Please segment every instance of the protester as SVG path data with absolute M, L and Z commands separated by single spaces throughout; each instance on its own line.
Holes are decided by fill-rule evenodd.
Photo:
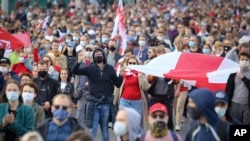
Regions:
M 52 102 L 53 97 L 57 94 L 57 81 L 51 78 L 48 73 L 48 67 L 47 62 L 43 61 L 40 61 L 38 64 L 38 77 L 33 80 L 33 82 L 37 84 L 39 89 L 39 95 L 37 99 L 37 103 L 42 106 L 43 106 L 44 110 L 45 110 L 45 114 L 46 118 L 52 117 L 52 114 L 50 110 Z
M 74 86 L 71 82 L 70 84 L 70 77 L 71 79 L 68 69 L 62 69 L 60 73 L 60 76 L 57 87 L 57 93 L 64 94 L 65 94 L 72 98 L 73 101 L 74 90 Z
M 38 89 L 37 85 L 31 81 L 32 82 L 27 82 L 23 84 L 21 89 L 21 93 L 23 104 L 31 106 L 34 112 L 35 120 L 35 127 L 40 123 L 44 121 L 45 119 L 45 117 L 44 108 L 36 103 L 36 101 L 39 95 L 38 90 Z
M 154 141 L 162 140 L 167 141 L 180 141 L 182 140 L 180 136 L 176 133 L 172 131 L 169 129 L 168 128 L 167 124 L 169 120 L 169 115 L 168 117 L 169 112 L 165 105 L 164 105 L 160 103 L 154 103 L 149 109 L 148 121 L 150 125 L 150 130 L 145 132 L 140 135 L 140 139 L 144 141 L 144 140 L 147 141 L 147 140 Z
M 44 61 L 47 63 L 49 68 L 48 72 L 50 76 L 50 77 L 56 80 L 60 79 L 59 78 L 59 72 L 61 71 L 57 72 L 56 67 L 54 64 L 54 63 L 51 57 L 50 58 L 50 54 L 46 54 L 48 55 L 44 55 L 42 59 Z
M 117 104 L 119 105 L 119 109 L 125 107 L 127 107 L 135 109 L 140 114 L 142 118 L 142 122 L 143 128 L 147 128 L 147 109 L 148 111 L 147 101 L 145 96 L 144 91 L 147 91 L 150 86 L 145 75 L 136 71 L 132 70 L 127 70 L 129 69 L 122 68 L 121 73 L 121 74 L 123 77 L 123 82 L 118 92 L 117 90 L 115 94 L 115 105 Z M 133 56 L 129 58 L 128 57 L 126 65 L 139 65 L 139 62 L 135 56 Z
M 132 108 L 124 107 L 119 110 L 116 116 L 116 120 L 114 126 L 114 133 L 115 133 L 117 137 L 115 141 L 122 141 L 126 140 L 131 141 L 140 141 L 140 138 L 138 138 L 138 134 L 140 133 L 141 129 L 141 117 L 139 113 L 134 109 Z
M 230 74 L 230 75 L 227 81 L 227 85 L 225 91 L 228 95 L 228 104 L 230 111 L 231 115 L 244 124 L 250 124 L 250 119 L 248 118 L 250 115 L 250 97 L 248 96 L 250 92 L 250 70 L 249 66 L 250 62 L 250 54 L 246 53 L 242 52 L 244 53 L 239 54 L 240 71 L 239 72 Z
M 113 67 L 107 64 L 105 54 L 103 50 L 101 49 L 96 49 L 93 53 L 93 59 L 95 64 L 81 68 L 79 68 L 80 64 L 83 60 L 85 58 L 85 54 L 81 54 L 78 58 L 78 62 L 73 66 L 72 71 L 73 74 L 81 75 L 85 75 L 88 77 L 89 81 L 89 86 L 90 92 L 86 97 L 87 104 L 86 111 L 87 111 L 86 116 L 86 125 L 90 130 L 90 132 L 94 140 L 96 135 L 98 124 L 100 124 L 103 138 L 101 139 L 104 141 L 109 140 L 108 125 L 110 113 L 111 109 L 112 111 L 113 99 L 113 95 L 114 85 L 119 88 L 120 87 L 122 82 L 122 78 L 116 76 L 116 73 Z
M 21 86 L 23 86 L 23 84 L 33 82 L 32 74 L 28 73 L 21 73 L 20 76 L 21 83 L 20 81 Z
M 231 116 L 230 111 L 228 109 L 228 97 L 226 93 L 222 91 L 216 91 L 215 93 L 216 101 L 215 110 L 218 115 L 221 119 L 222 120 L 225 122 L 229 122 L 229 123 L 238 125 L 241 124 L 240 121 L 239 121 Z
M 242 43 L 238 46 L 240 47 L 234 47 L 230 50 L 226 56 L 226 58 L 230 59 L 236 62 L 239 62 L 239 54 L 243 52 L 250 53 L 250 47 L 249 43 L 244 42 L 246 43 Z
M 8 141 L 18 141 L 19 138 L 29 131 L 33 130 L 35 126 L 34 115 L 34 113 L 31 107 L 26 105 L 22 104 L 21 92 L 21 88 L 18 82 L 14 80 L 9 80 L 5 85 L 4 89 L 3 90 L 3 94 L 1 98 L 0 111 L 1 111 L 0 116 L 1 125 L 0 130 L 5 132 L 5 140 Z
M 49 141 L 59 140 L 62 141 L 66 141 L 68 137 L 69 137 L 71 133 L 82 129 L 84 128 L 80 126 L 75 118 L 69 117 L 72 111 L 73 105 L 71 98 L 67 95 L 63 94 L 57 94 L 53 99 L 51 111 L 53 114 L 53 118 L 50 118 L 46 120 L 37 127 L 36 129 L 42 137 L 44 140 Z M 57 129 L 60 128 L 60 130 Z
M 214 140 L 220 141 L 218 140 L 229 141 L 229 124 L 221 120 L 215 111 L 215 97 L 213 93 L 209 90 L 204 88 L 198 88 L 193 90 L 187 95 L 189 96 L 187 109 L 190 116 L 193 120 L 188 131 L 187 132 L 186 136 L 185 141 L 196 141 L 205 140 L 209 141 Z M 204 138 L 204 134 L 206 134 L 206 138 Z

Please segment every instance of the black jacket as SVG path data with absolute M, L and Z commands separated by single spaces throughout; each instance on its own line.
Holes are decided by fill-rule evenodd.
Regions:
M 225 91 L 228 95 L 228 105 L 230 108 L 232 100 L 233 96 L 234 89 L 235 87 L 235 83 L 234 83 L 235 81 L 236 73 L 231 73 L 233 74 L 230 74 L 229 78 L 228 78 L 226 87 Z M 248 95 L 248 106 L 250 109 L 250 94 L 249 96 L 250 92 L 250 80 L 248 79 L 244 76 L 242 79 L 242 81 L 243 81 L 245 85 L 248 89 L 249 92 L 248 93 L 249 97 Z
M 67 82 L 64 92 L 61 91 L 61 82 L 58 82 L 57 89 L 57 94 L 65 94 L 71 97 L 72 98 L 73 98 L 74 92 L 74 85 L 71 83 Z
M 37 133 L 38 131 L 39 133 L 42 137 L 45 141 L 46 140 L 48 132 L 48 126 L 50 122 L 51 120 L 52 122 L 52 118 L 50 118 L 46 120 L 40 124 L 38 126 L 36 129 Z M 83 130 L 84 128 L 80 126 L 76 119 L 71 117 L 67 120 L 69 120 L 71 127 L 71 132 L 74 132 L 79 130 Z M 54 134 L 52 133 L 51 133 L 49 134 Z

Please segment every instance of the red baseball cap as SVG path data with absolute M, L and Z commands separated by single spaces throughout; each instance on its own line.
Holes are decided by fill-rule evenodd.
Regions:
M 160 103 L 156 103 L 152 105 L 149 110 L 149 114 L 152 114 L 153 112 L 160 111 L 166 113 L 168 112 L 167 107 L 164 105 Z

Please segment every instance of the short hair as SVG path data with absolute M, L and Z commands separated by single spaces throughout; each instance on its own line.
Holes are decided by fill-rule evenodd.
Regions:
M 67 141 L 73 141 L 77 140 L 84 141 L 92 141 L 92 139 L 91 135 L 87 132 L 83 130 L 79 130 L 79 131 L 74 132 L 68 137 Z
M 38 63 L 38 65 L 47 65 L 48 67 L 48 63 L 46 61 L 42 60 L 41 59 Z
M 56 43 L 60 43 L 58 39 L 53 39 L 51 43 L 51 44 Z
M 250 44 L 246 42 L 244 42 L 240 44 L 239 47 L 240 48 L 245 47 L 246 48 L 250 48 Z
M 33 83 L 35 82 L 30 82 L 28 83 L 24 83 L 21 88 L 21 93 L 23 93 L 23 90 L 25 86 L 29 86 L 29 87 L 33 88 L 36 95 L 35 99 L 36 101 L 39 95 L 39 89 L 37 85 L 38 84 Z
M 239 54 L 239 60 L 241 56 L 248 57 L 246 58 L 250 59 L 250 54 L 245 52 L 243 52 Z
M 124 54 L 131 52 L 132 55 L 134 55 L 134 49 L 132 48 L 126 48 L 124 52 Z
M 28 132 L 22 136 L 22 141 L 28 141 L 32 140 L 39 141 L 44 141 L 40 134 L 36 131 L 32 131 Z
M 166 52 L 165 47 L 161 46 L 157 47 L 156 48 L 156 53 L 164 53 L 165 55 Z
M 73 107 L 73 103 L 71 98 L 69 98 L 71 97 L 65 94 L 58 94 L 54 96 L 52 102 L 54 104 L 55 99 L 60 98 L 65 99 L 69 99 L 67 100 L 71 103 L 69 103 L 70 107 Z
M 25 72 L 24 72 L 20 74 L 20 79 L 21 79 L 25 76 L 29 77 L 31 80 L 33 78 L 32 74 Z

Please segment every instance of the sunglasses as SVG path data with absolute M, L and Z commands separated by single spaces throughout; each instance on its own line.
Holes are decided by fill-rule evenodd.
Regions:
M 155 119 L 158 117 L 161 119 L 165 118 L 165 115 L 163 114 L 158 114 L 160 115 L 154 114 L 152 114 L 151 117 Z
M 132 65 L 136 65 L 138 63 L 136 62 L 128 62 L 128 64 Z
M 61 106 L 61 109 L 66 110 L 68 109 L 68 106 L 60 105 L 62 106 L 58 105 L 54 105 L 55 110 L 56 109 L 60 109 Z

